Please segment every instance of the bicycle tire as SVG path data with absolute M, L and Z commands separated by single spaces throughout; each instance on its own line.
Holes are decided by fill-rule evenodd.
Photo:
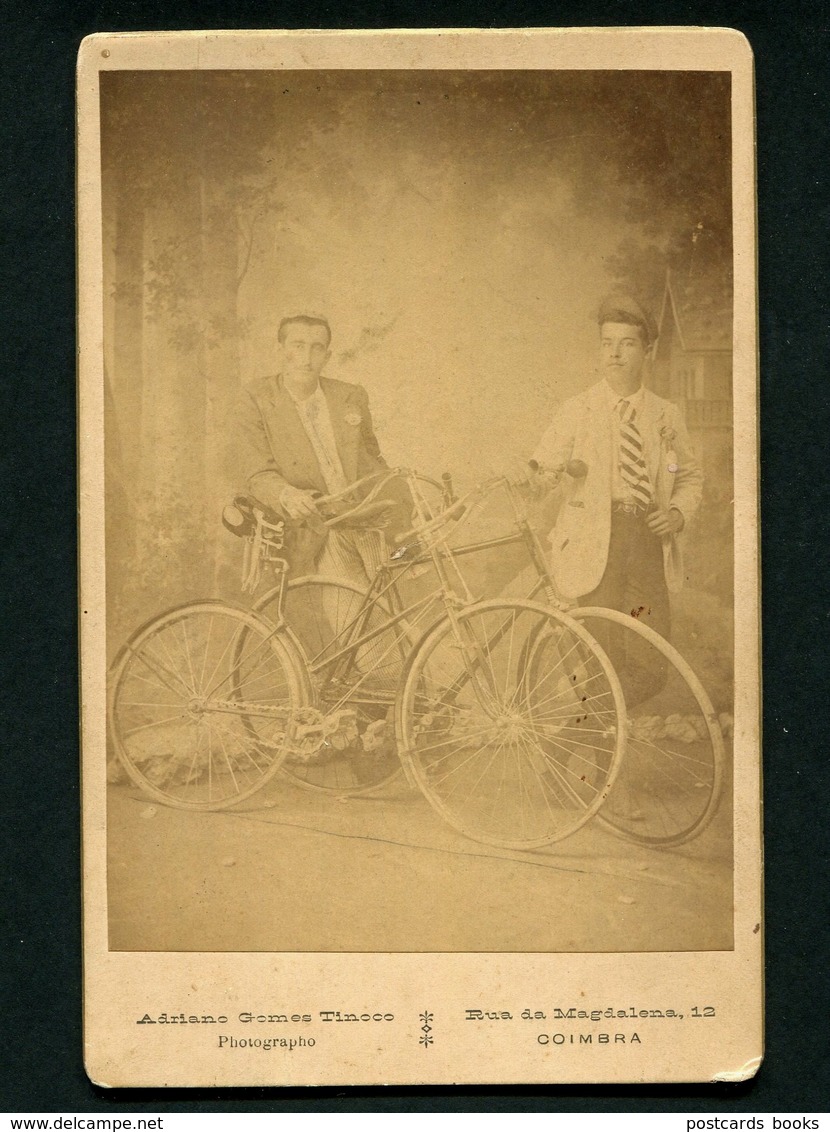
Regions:
M 657 847 L 670 847 L 686 843 L 702 833 L 717 812 L 722 793 L 725 757 L 724 742 L 718 718 L 707 692 L 686 660 L 665 638 L 630 615 L 597 607 L 580 607 L 569 613 L 594 635 L 602 636 L 602 626 L 615 626 L 643 649 L 652 649 L 668 663 L 666 685 L 655 696 L 628 713 L 628 742 L 626 756 L 616 783 L 598 817 L 603 824 L 632 841 Z M 658 714 L 659 698 L 675 709 L 669 716 Z M 648 705 L 656 710 L 646 715 Z
M 383 789 L 399 777 L 401 770 L 395 743 L 394 708 L 400 676 L 411 645 L 409 629 L 404 624 L 379 635 L 361 672 L 353 658 L 336 682 L 333 677 L 337 663 L 327 660 L 354 622 L 360 632 L 369 632 L 391 616 L 386 606 L 378 600 L 364 610 L 366 590 L 358 584 L 322 575 L 303 575 L 287 583 L 283 597 L 282 617 L 304 652 L 313 689 L 312 702 L 327 722 L 339 711 L 352 713 L 341 730 L 342 749 L 330 744 L 317 752 L 290 754 L 280 770 L 283 776 L 304 789 L 335 796 L 359 796 Z M 279 586 L 264 593 L 255 604 L 254 611 L 266 617 L 282 592 Z M 331 623 L 344 626 L 337 633 Z M 364 743 L 376 743 L 367 750 Z
M 270 624 L 253 613 L 216 601 L 191 602 L 163 613 L 136 630 L 114 661 L 109 687 L 109 729 L 114 749 L 131 780 L 149 797 L 176 808 L 208 811 L 228 808 L 254 795 L 277 773 L 293 738 L 297 711 L 307 699 L 300 658 L 290 641 Z M 248 647 L 241 655 L 235 646 L 243 635 Z
M 533 601 L 482 601 L 441 619 L 422 639 L 409 662 L 398 712 L 399 753 L 406 770 L 436 812 L 460 832 L 474 840 L 509 849 L 535 849 L 570 836 L 595 815 L 610 791 L 625 748 L 624 703 L 620 684 L 604 652 L 581 625 L 565 615 Z M 525 643 L 550 628 L 548 666 L 544 679 L 531 686 L 525 666 Z

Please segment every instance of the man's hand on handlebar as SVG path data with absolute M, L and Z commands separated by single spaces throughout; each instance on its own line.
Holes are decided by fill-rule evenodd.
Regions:
M 551 466 L 540 465 L 536 460 L 530 460 L 528 464 L 529 474 L 527 485 L 532 497 L 537 498 L 546 494 L 559 486 L 561 480 L 566 471 L 571 474 L 568 466 L 563 465 Z
M 514 488 L 520 489 L 521 493 L 534 498 L 546 493 L 558 484 L 564 469 L 560 468 L 542 468 L 535 460 L 527 461 L 516 458 L 505 461 L 497 473 L 507 479 Z
M 297 488 L 287 485 L 282 491 L 280 498 L 281 507 L 289 518 L 296 520 L 300 520 L 319 515 L 314 493 L 310 491 Z

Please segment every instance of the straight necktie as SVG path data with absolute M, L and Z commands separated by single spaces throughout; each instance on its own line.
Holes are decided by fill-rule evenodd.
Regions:
M 620 471 L 622 478 L 629 488 L 636 503 L 647 510 L 653 499 L 653 489 L 644 460 L 642 437 L 635 423 L 636 411 L 628 400 L 621 400 L 617 406 L 620 422 Z
M 313 396 L 305 406 L 306 418 L 313 434 L 312 444 L 315 449 L 324 479 L 330 492 L 342 491 L 347 485 L 344 474 L 340 465 L 339 455 L 336 451 L 332 452 L 330 444 L 326 443 L 320 424 L 321 406 L 319 400 Z

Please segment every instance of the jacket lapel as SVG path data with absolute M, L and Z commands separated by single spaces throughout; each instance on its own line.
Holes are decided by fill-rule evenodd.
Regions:
M 293 399 L 284 388 L 279 378 L 275 377 L 271 383 L 268 396 L 270 402 L 265 406 L 267 426 L 271 436 L 272 451 L 280 454 L 281 471 L 292 484 L 303 485 L 297 481 L 305 481 L 322 491 L 327 489 L 313 447 L 300 418 Z
M 612 430 L 613 422 L 608 406 L 607 383 L 603 380 L 591 387 L 586 403 L 587 410 L 585 420 L 586 436 L 594 451 L 594 458 L 593 462 L 603 484 L 607 484 L 610 492 L 611 472 Z M 605 422 L 605 427 L 597 427 L 597 422 Z

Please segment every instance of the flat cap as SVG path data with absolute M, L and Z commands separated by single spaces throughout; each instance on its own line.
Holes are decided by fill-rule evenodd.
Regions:
M 644 330 L 648 345 L 652 343 L 657 339 L 657 326 L 652 316 L 639 302 L 630 295 L 622 293 L 612 293 L 604 298 L 600 304 L 597 315 L 597 321 L 600 326 L 607 322 L 615 322 L 639 326 Z

